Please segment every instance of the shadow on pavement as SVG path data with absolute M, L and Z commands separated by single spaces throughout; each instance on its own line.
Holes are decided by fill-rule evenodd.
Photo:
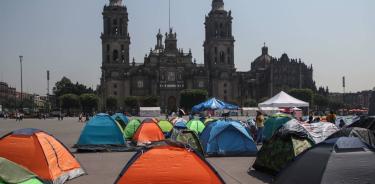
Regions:
M 271 183 L 273 182 L 273 178 L 272 176 L 258 171 L 251 169 L 249 169 L 248 174 L 260 180 L 265 183 Z

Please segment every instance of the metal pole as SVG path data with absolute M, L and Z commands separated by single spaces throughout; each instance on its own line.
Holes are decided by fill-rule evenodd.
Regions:
M 170 3 L 171 5 L 170 0 L 169 1 L 169 28 L 171 28 L 171 12 Z
M 23 55 L 19 56 L 20 60 L 20 68 L 21 82 L 21 91 L 20 98 L 21 104 L 20 102 L 21 106 L 21 110 L 22 108 L 23 103 L 22 105 L 23 101 L 23 75 L 22 64 L 23 56 L 21 56 Z

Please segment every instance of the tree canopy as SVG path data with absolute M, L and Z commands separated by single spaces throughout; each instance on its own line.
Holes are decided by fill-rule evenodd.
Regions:
M 187 89 L 180 92 L 180 106 L 185 109 L 189 111 L 191 110 L 193 106 L 203 102 L 207 99 L 208 94 L 206 90 L 196 89 Z
M 82 84 L 79 84 L 77 81 L 74 85 L 72 82 L 69 78 L 65 77 L 63 77 L 60 81 L 56 82 L 54 89 L 53 87 L 53 92 L 57 98 L 58 97 L 59 97 L 66 94 L 74 94 L 79 96 L 85 93 L 94 93 L 93 89 L 89 88 Z
M 80 98 L 80 100 L 83 112 L 92 112 L 94 110 L 98 109 L 99 101 L 99 97 L 97 95 L 88 93 L 87 93 L 80 95 L 79 100 Z

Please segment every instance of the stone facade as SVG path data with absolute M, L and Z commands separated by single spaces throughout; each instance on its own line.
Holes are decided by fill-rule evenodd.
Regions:
M 197 64 L 192 55 L 191 51 L 185 52 L 177 46 L 177 34 L 171 29 L 164 35 L 159 31 L 156 36 L 156 46 L 145 55 L 143 63 L 129 62 L 129 55 L 130 37 L 128 31 L 128 13 L 126 7 L 122 5 L 122 0 L 110 0 L 110 4 L 104 7 L 103 13 L 104 31 L 101 36 L 103 53 L 101 88 L 103 98 L 115 97 L 120 101 L 129 96 L 158 96 L 161 109 L 175 110 L 178 106 L 180 91 L 186 89 L 206 89 L 211 97 L 216 97 L 234 103 L 243 105 L 246 100 L 254 99 L 258 100 L 264 97 L 269 97 L 283 90 L 294 88 L 308 88 L 315 89 L 315 84 L 312 77 L 313 69 L 307 66 L 299 60 L 291 59 L 285 54 L 279 60 L 268 55 L 268 47 L 262 47 L 262 55 L 252 62 L 250 71 L 244 72 L 238 72 L 235 67 L 234 48 L 235 39 L 232 33 L 232 18 L 231 11 L 225 11 L 223 0 L 213 0 L 211 10 L 205 19 L 204 64 Z

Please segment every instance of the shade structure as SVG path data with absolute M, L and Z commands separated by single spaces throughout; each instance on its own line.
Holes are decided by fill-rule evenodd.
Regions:
M 192 184 L 201 183 L 220 184 L 224 182 L 211 165 L 202 157 L 193 150 L 188 149 L 184 145 L 166 142 L 164 145 L 155 146 L 149 149 L 146 149 L 139 152 L 128 162 L 115 183 L 120 184 L 130 183 L 134 184 L 155 183 L 162 184 L 179 183 Z
M 268 100 L 257 105 L 261 108 L 264 107 L 309 107 L 309 103 L 303 101 L 295 98 L 291 96 L 283 91 L 282 91 L 276 95 Z
M 132 139 L 136 131 L 140 125 L 141 124 L 140 120 L 136 119 L 132 119 L 127 125 L 124 131 L 125 138 L 129 140 L 130 139 Z
M 209 100 L 197 105 L 193 106 L 192 111 L 194 113 L 203 112 L 201 111 L 210 110 L 225 110 L 223 109 L 230 110 L 235 110 L 239 109 L 239 106 L 224 102 L 215 98 L 214 98 L 209 99 Z
M 0 157 L 0 183 L 3 184 L 42 184 L 42 182 L 38 179 L 36 175 L 22 166 L 19 165 L 11 161 L 4 158 Z
M 75 178 L 84 174 L 85 173 L 76 159 L 64 145 L 52 136 L 40 130 L 34 129 L 20 129 L 12 132 L 0 139 L 0 156 L 21 165 L 39 176 L 44 182 L 56 184 L 61 184 L 68 180 Z
M 153 121 L 155 120 L 149 119 L 145 119 L 138 128 L 136 132 L 133 137 L 132 141 L 138 145 L 150 144 L 150 143 L 163 140 L 165 139 L 165 137 L 162 131 L 158 125 L 158 124 Z
M 204 152 L 199 139 L 197 135 L 194 131 L 188 130 L 175 130 L 174 132 L 173 130 L 170 138 L 171 140 L 176 142 L 180 142 L 186 145 L 188 145 L 199 153 L 203 155 L 204 153 Z
M 123 131 L 121 127 L 112 117 L 107 114 L 99 114 L 95 116 L 87 123 L 82 131 L 78 141 L 75 146 L 80 152 L 85 150 L 90 151 L 95 151 L 110 150 L 120 148 L 121 146 L 126 147 Z
M 281 127 L 284 124 L 291 120 L 291 117 L 287 116 L 288 115 L 276 114 L 278 115 L 274 115 L 267 119 L 264 126 L 263 139 L 267 141 L 268 140 L 271 138 L 275 131 Z
M 169 121 L 165 120 L 160 120 L 158 123 L 159 126 L 162 130 L 164 134 L 169 133 L 173 128 L 172 122 L 171 124 Z
M 276 131 L 269 140 L 265 142 L 259 151 L 258 151 L 256 159 L 252 167 L 258 171 L 264 172 L 269 174 L 274 175 L 278 174 L 285 166 L 297 156 L 306 150 L 312 147 L 315 143 L 312 138 L 309 134 L 307 130 L 302 127 L 296 120 L 291 120 L 284 124 L 278 129 Z
M 255 155 L 257 151 L 257 148 L 252 137 L 249 134 L 245 127 L 239 122 L 228 119 L 229 120 L 218 120 L 214 122 L 208 124 L 200 136 L 201 143 L 205 153 L 209 156 L 234 156 Z
M 308 151 L 302 154 L 292 163 L 280 173 L 275 182 L 277 184 L 298 184 L 302 183 L 307 184 L 341 184 L 364 183 L 373 183 L 375 180 L 375 171 L 374 167 L 375 163 L 375 153 L 364 143 L 357 137 L 341 137 L 339 138 L 329 139 L 314 147 Z
M 186 125 L 188 128 L 189 129 L 193 131 L 198 135 L 202 133 L 205 127 L 205 126 L 200 120 L 192 119 L 194 120 L 190 120 Z
M 122 113 L 117 113 L 113 115 L 112 114 L 112 118 L 116 120 L 120 124 L 122 129 L 124 130 L 126 126 L 129 122 L 129 119 Z

